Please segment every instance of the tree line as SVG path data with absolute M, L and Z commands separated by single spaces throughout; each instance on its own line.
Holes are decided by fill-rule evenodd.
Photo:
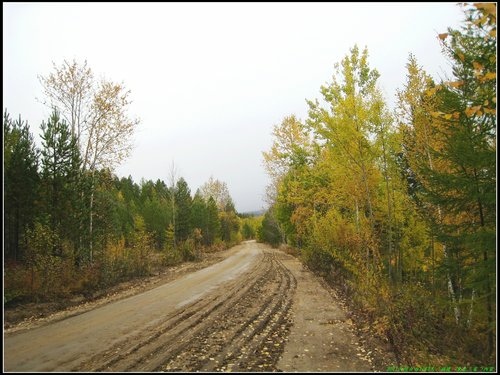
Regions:
M 65 62 L 46 77 L 39 77 L 44 90 L 44 103 L 52 109 L 50 117 L 40 125 L 41 148 L 37 148 L 29 124 L 20 117 L 14 121 L 5 109 L 4 117 L 4 303 L 24 301 L 43 301 L 63 298 L 80 293 L 89 293 L 133 277 L 149 275 L 163 267 L 181 262 L 200 259 L 204 252 L 222 249 L 255 236 L 258 219 L 238 215 L 226 184 L 212 177 L 193 194 L 185 180 L 178 176 L 174 164 L 170 167 L 168 183 L 142 179 L 139 184 L 129 178 L 118 178 L 112 171 L 130 153 L 130 138 L 139 122 L 128 115 L 129 93 L 123 85 L 104 80 L 97 83 L 87 63 Z
M 276 246 L 283 243 L 297 248 L 307 265 L 338 286 L 350 300 L 353 307 L 363 315 L 371 331 L 390 343 L 399 362 L 408 365 L 447 365 L 454 363 L 491 365 L 495 361 L 496 300 L 496 3 L 480 4 L 464 7 L 466 18 L 461 29 L 439 34 L 442 51 L 452 65 L 451 77 L 437 82 L 424 71 L 413 54 L 408 58 L 406 83 L 397 93 L 397 108 L 390 111 L 377 85 L 379 73 L 369 65 L 368 51 L 354 46 L 341 62 L 336 64 L 332 81 L 320 87 L 321 98 L 307 101 L 309 108 L 308 116 L 303 122 L 291 114 L 274 127 L 272 148 L 263 153 L 265 166 L 272 180 L 268 193 L 271 205 L 262 222 L 261 235 L 264 240 Z

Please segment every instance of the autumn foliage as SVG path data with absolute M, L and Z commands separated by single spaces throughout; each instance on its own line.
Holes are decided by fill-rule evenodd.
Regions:
M 272 149 L 264 153 L 264 163 L 272 181 L 269 194 L 271 205 L 262 224 L 262 239 L 277 246 L 281 242 L 297 248 L 304 263 L 323 276 L 351 301 L 351 307 L 362 317 L 359 321 L 360 328 L 369 330 L 390 344 L 400 364 L 422 366 L 454 363 L 491 365 L 495 361 L 496 303 L 495 295 L 496 219 L 496 3 L 480 3 L 464 7 L 466 18 L 464 28 L 437 35 L 444 54 L 452 64 L 452 76 L 436 83 L 419 65 L 416 58 L 411 54 L 407 66 L 406 84 L 397 93 L 397 106 L 393 112 L 389 110 L 377 84 L 379 73 L 369 65 L 368 50 L 354 46 L 348 55 L 337 64 L 331 81 L 320 88 L 321 98 L 308 101 L 309 115 L 304 122 L 289 115 L 274 128 Z

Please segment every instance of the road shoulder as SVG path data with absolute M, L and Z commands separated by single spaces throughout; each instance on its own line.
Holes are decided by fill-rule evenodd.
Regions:
M 293 322 L 283 354 L 276 366 L 281 370 L 287 372 L 350 372 L 355 371 L 362 372 L 374 371 L 370 350 L 363 347 L 355 333 L 354 325 L 341 306 L 325 288 L 317 277 L 303 266 L 301 262 L 292 256 L 282 253 L 280 260 L 293 274 L 297 282 L 297 286 L 292 307 Z

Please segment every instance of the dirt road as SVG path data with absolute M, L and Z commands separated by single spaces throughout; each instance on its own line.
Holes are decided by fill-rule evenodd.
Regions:
M 372 371 L 370 359 L 359 345 L 342 312 L 327 293 L 309 272 L 303 269 L 295 258 L 261 244 L 247 242 L 237 247 L 230 257 L 216 264 L 140 294 L 101 306 L 93 310 L 50 324 L 29 330 L 5 334 L 4 342 L 4 371 L 342 371 Z

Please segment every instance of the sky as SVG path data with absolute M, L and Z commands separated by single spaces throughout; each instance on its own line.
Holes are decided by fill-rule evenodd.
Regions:
M 36 99 L 42 99 L 42 89 L 37 77 L 50 75 L 54 64 L 61 65 L 64 60 L 87 61 L 95 76 L 122 83 L 132 92 L 128 116 L 140 118 L 140 123 L 133 137 L 134 147 L 129 158 L 114 171 L 118 177 L 132 177 L 135 182 L 160 179 L 167 182 L 172 163 L 191 188 L 192 194 L 212 176 L 226 183 L 239 213 L 265 208 L 265 188 L 270 182 L 263 167 L 262 152 L 271 148 L 273 127 L 286 116 L 293 114 L 303 120 L 307 118 L 307 99 L 320 98 L 320 86 L 330 81 L 334 73 L 334 64 L 341 61 L 355 44 L 369 50 L 369 65 L 380 72 L 379 85 L 390 108 L 394 107 L 396 90 L 403 87 L 406 77 L 405 65 L 411 52 L 426 72 L 438 80 L 450 74 L 450 64 L 442 54 L 437 35 L 447 31 L 448 27 L 459 28 L 464 18 L 461 8 L 453 3 L 141 3 L 9 3 L 3 2 L 3 106 L 14 119 L 20 115 L 28 122 L 39 145 L 40 124 L 49 116 L 50 111 Z

